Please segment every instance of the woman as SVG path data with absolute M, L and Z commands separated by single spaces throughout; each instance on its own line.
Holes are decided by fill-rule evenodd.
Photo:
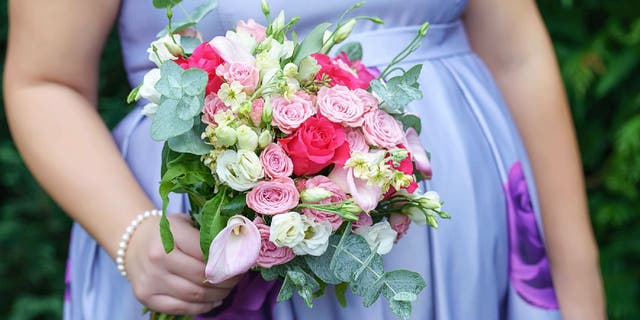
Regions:
M 384 27 L 363 23 L 354 30 L 353 39 L 363 42 L 366 65 L 385 65 L 407 41 L 421 22 L 428 21 L 433 25 L 422 49 L 412 55 L 406 63 L 424 63 L 420 81 L 426 98 L 411 106 L 427 123 L 421 137 L 433 156 L 434 177 L 428 186 L 440 192 L 453 219 L 436 231 L 414 227 L 385 260 L 386 267 L 418 270 L 429 283 L 413 310 L 414 319 L 558 319 L 601 319 L 605 318 L 596 247 L 589 224 L 579 160 L 567 104 L 549 40 L 533 0 L 519 1 L 481 0 L 457 1 L 413 0 L 394 2 L 372 0 L 357 13 L 383 17 Z M 146 59 L 145 49 L 165 23 L 164 13 L 152 8 L 150 0 L 99 1 L 93 0 L 64 0 L 54 1 L 10 0 L 10 37 L 5 76 L 7 114 L 14 138 L 28 166 L 52 197 L 76 220 L 70 252 L 70 296 L 65 309 L 65 319 L 140 319 L 141 303 L 160 312 L 198 314 L 213 309 L 227 319 L 258 319 L 271 316 L 277 319 L 384 319 L 393 318 L 383 302 L 364 310 L 358 299 L 350 296 L 347 309 L 339 307 L 331 293 L 318 300 L 311 311 L 297 299 L 270 307 L 270 286 L 251 275 L 244 277 L 227 306 L 219 307 L 239 279 L 214 286 L 202 284 L 204 266 L 196 233 L 183 214 L 170 217 L 178 249 L 166 256 L 161 248 L 156 221 L 144 221 L 132 236 L 126 258 L 128 280 L 120 276 L 114 261 L 122 232 L 139 213 L 158 206 L 157 187 L 161 146 L 149 139 L 149 120 L 140 116 L 138 107 L 113 132 L 114 141 L 96 112 L 98 64 L 104 40 L 117 17 L 131 85 L 137 85 L 151 65 Z M 286 8 L 288 16 L 302 16 L 298 31 L 303 34 L 320 21 L 333 20 L 349 5 L 339 1 L 303 2 L 279 0 L 271 2 L 273 12 Z M 261 17 L 257 0 L 220 1 L 218 9 L 199 26 L 207 38 L 231 28 L 238 19 Z M 184 198 L 173 197 L 169 212 L 185 212 Z M 186 9 L 199 4 L 187 0 Z

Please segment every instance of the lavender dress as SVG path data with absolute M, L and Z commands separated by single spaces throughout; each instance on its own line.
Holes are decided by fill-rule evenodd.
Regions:
M 362 22 L 354 31 L 353 40 L 361 41 L 364 47 L 364 64 L 371 66 L 383 66 L 407 44 L 420 24 L 428 20 L 432 26 L 422 48 L 409 57 L 405 64 L 424 64 L 420 80 L 425 98 L 411 105 L 411 111 L 420 115 L 424 124 L 421 140 L 433 154 L 434 179 L 421 187 L 437 190 L 445 201 L 445 210 L 454 217 L 451 221 L 443 221 L 438 231 L 414 225 L 393 251 L 384 258 L 387 270 L 402 268 L 420 272 L 428 284 L 413 307 L 413 319 L 560 319 L 545 250 L 535 187 L 527 155 L 507 107 L 491 75 L 481 60 L 471 51 L 461 16 L 467 3 L 463 0 L 406 0 L 402 1 L 370 0 L 357 14 L 379 16 L 387 22 L 383 26 Z M 96 319 L 141 319 L 141 304 L 137 302 L 127 281 L 120 276 L 113 261 L 77 223 L 72 231 L 65 312 L 65 320 Z M 266 283 L 253 273 L 244 278 L 224 305 L 208 315 L 207 319 L 396 319 L 382 300 L 365 310 L 359 297 L 348 295 L 348 308 L 340 307 L 330 289 L 326 296 L 316 300 L 313 309 L 308 309 L 300 299 L 275 304 L 274 293 L 278 288 L 272 283 Z M 151 7 L 151 0 L 123 0 L 119 21 L 120 34 L 130 83 L 135 87 L 153 65 L 147 61 L 145 49 L 165 23 L 164 13 Z M 160 206 L 158 188 L 161 145 L 151 140 L 149 132 L 150 120 L 141 116 L 139 106 L 121 122 L 112 134 L 135 176 L 153 201 Z M 299 34 L 306 34 L 316 23 L 335 20 L 353 1 L 324 0 L 317 1 L 271 0 L 272 12 L 284 9 L 289 17 L 303 17 L 297 28 Z M 218 9 L 199 26 L 206 38 L 221 34 L 234 26 L 236 20 L 261 17 L 259 0 L 220 0 Z M 184 212 L 187 204 L 182 196 L 173 196 L 169 212 Z M 184 5 L 188 10 L 204 0 L 191 0 Z M 178 19 L 182 18 L 179 10 L 175 10 Z

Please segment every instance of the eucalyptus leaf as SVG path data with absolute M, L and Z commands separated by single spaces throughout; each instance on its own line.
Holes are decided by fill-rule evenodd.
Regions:
M 293 295 L 295 288 L 295 286 L 287 273 L 282 284 L 279 292 L 277 297 L 277 301 L 280 302 L 286 301 L 290 299 Z
M 163 8 L 172 7 L 182 2 L 182 0 L 153 0 L 153 4 L 155 8 L 161 9 Z
M 297 64 L 305 57 L 318 52 L 322 48 L 323 44 L 323 37 L 325 32 L 331 25 L 331 23 L 323 23 L 318 25 L 313 29 L 312 29 L 299 46 L 297 46 L 293 56 L 293 62 Z
M 190 128 L 192 129 L 179 136 L 167 139 L 168 144 L 169 148 L 175 152 L 184 153 L 188 153 L 198 155 L 202 155 L 207 154 L 211 151 L 211 146 L 207 144 L 202 140 L 201 136 L 203 129 L 201 125 L 197 125 Z
M 155 88 L 162 96 L 167 98 L 177 100 L 181 98 L 183 94 L 181 82 L 182 82 L 182 73 L 185 71 L 178 65 L 172 61 L 165 61 L 160 68 L 161 75 L 160 79 L 156 82 Z
M 181 37 L 181 38 L 180 42 L 183 49 L 186 54 L 192 54 L 195 49 L 196 48 L 202 43 L 200 39 L 195 38 L 191 37 Z
M 357 42 L 350 42 L 345 44 L 338 50 L 339 54 L 341 52 L 345 52 L 345 53 L 351 61 L 358 61 L 362 60 L 362 51 L 363 51 L 361 43 Z
M 420 134 L 422 129 L 421 120 L 417 115 L 409 113 L 405 113 L 401 114 L 398 114 L 394 115 L 394 118 L 401 122 L 403 125 L 404 132 L 405 131 L 409 128 L 414 128 L 418 134 Z
M 218 0 L 206 0 L 205 2 L 197 7 L 190 13 L 188 15 L 187 19 L 177 22 L 173 23 L 173 32 L 177 32 L 196 25 L 205 17 L 210 13 L 216 8 L 218 4 Z M 158 33 L 156 37 L 161 37 L 167 34 L 167 30 L 164 29 Z
M 373 92 L 375 92 L 384 102 L 382 106 L 383 110 L 391 114 L 400 114 L 404 112 L 404 108 L 411 102 L 422 98 L 422 94 L 417 81 L 421 71 L 422 65 L 416 65 L 401 75 L 392 78 L 385 83 L 378 79 L 372 81 L 370 85 Z
M 401 301 L 389 300 L 389 307 L 392 312 L 397 315 L 400 319 L 405 320 L 411 319 L 410 318 L 412 310 L 412 307 L 410 302 Z
M 181 75 L 181 82 L 180 84 L 184 90 L 184 94 L 191 96 L 198 96 L 204 92 L 208 81 L 208 76 L 206 72 L 200 69 L 196 68 L 190 68 L 183 71 Z
M 165 141 L 170 138 L 178 136 L 190 130 L 194 124 L 194 119 L 183 120 L 176 116 L 178 111 L 177 110 L 179 101 L 175 100 L 169 100 L 169 99 L 161 102 L 156 113 L 152 119 L 151 132 L 152 138 L 157 141 Z

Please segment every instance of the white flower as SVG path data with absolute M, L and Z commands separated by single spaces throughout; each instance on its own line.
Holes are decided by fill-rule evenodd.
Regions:
M 427 223 L 427 219 L 423 209 L 414 206 L 411 206 L 403 208 L 403 213 L 407 214 L 412 221 L 418 225 L 426 225 Z
M 293 247 L 293 250 L 296 255 L 305 255 L 320 256 L 327 250 L 332 229 L 331 225 L 327 220 L 320 223 L 316 223 L 311 219 L 305 216 L 301 216 L 304 227 L 304 238 L 297 246 Z
M 262 131 L 258 138 L 258 145 L 262 148 L 264 148 L 272 142 L 273 142 L 273 139 L 269 130 L 266 130 Z
M 397 232 L 392 229 L 390 224 L 386 221 L 382 221 L 377 223 L 370 227 L 361 227 L 354 232 L 364 237 L 367 242 L 372 250 L 378 245 L 377 254 L 382 255 L 387 254 L 392 248 L 395 240 L 397 236 Z
M 151 103 L 146 104 L 141 111 L 142 114 L 146 116 L 151 117 L 156 113 L 159 106 L 159 105 L 156 104 L 151 102 Z
M 225 37 L 231 41 L 236 46 L 243 49 L 247 52 L 253 52 L 257 44 L 256 39 L 246 32 L 241 32 L 227 31 Z
M 172 39 L 169 35 L 167 35 L 151 43 L 151 46 L 146 50 L 149 55 L 149 60 L 155 63 L 159 68 L 162 64 L 162 63 L 168 60 L 175 60 L 180 53 L 181 49 L 180 42 L 180 35 L 174 34 Z M 175 44 L 173 38 L 176 41 Z
M 236 129 L 237 139 L 237 145 L 238 149 L 242 149 L 246 150 L 253 151 L 257 148 L 258 144 L 258 136 L 256 132 L 247 125 L 241 125 Z
M 264 172 L 259 158 L 253 151 L 245 150 L 238 150 L 237 152 L 232 150 L 226 150 L 217 158 L 216 173 L 221 182 L 225 183 L 235 190 L 240 191 L 246 191 L 254 187 L 258 180 L 264 178 Z
M 243 86 L 238 82 L 235 81 L 230 84 L 226 83 L 222 84 L 218 92 L 218 97 L 223 101 L 225 105 L 230 106 L 234 113 L 239 110 L 243 102 L 247 100 L 247 95 L 243 90 Z
M 305 236 L 305 226 L 303 223 L 301 215 L 295 212 L 288 212 L 273 216 L 270 228 L 270 232 L 269 241 L 273 242 L 276 246 L 281 247 L 285 246 L 288 247 L 294 247 L 301 243 Z
M 326 189 L 319 187 L 312 187 L 314 188 L 309 188 L 305 189 L 300 193 L 300 197 L 303 202 L 313 203 L 314 202 L 318 202 L 326 199 L 332 196 L 333 194 L 332 192 Z
M 418 201 L 422 207 L 427 208 L 425 209 L 440 210 L 442 207 L 442 203 L 441 201 L 438 193 L 434 191 L 427 191 L 423 196 L 418 199 Z
M 145 74 L 144 78 L 143 83 L 138 92 L 138 98 L 143 98 L 157 105 L 160 104 L 161 95 L 155 88 L 155 86 L 161 77 L 160 69 L 154 68 Z
M 218 146 L 227 147 L 231 146 L 235 144 L 237 140 L 237 135 L 236 130 L 228 126 L 224 125 L 216 128 L 215 127 L 216 145 Z

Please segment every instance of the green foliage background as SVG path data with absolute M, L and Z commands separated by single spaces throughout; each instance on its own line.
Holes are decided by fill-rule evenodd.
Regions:
M 640 2 L 636 0 L 538 0 L 539 5 L 554 42 L 571 103 L 582 152 L 592 220 L 600 248 L 602 270 L 605 281 L 610 319 L 640 319 L 640 179 Z M 38 319 L 59 319 L 61 314 L 64 285 L 63 280 L 70 221 L 39 187 L 25 167 L 8 132 L 4 112 L 0 111 L 0 249 L 3 256 L 0 260 L 0 318 L 15 320 Z M 111 127 L 131 109 L 123 103 L 128 91 L 122 64 L 117 36 L 114 32 L 107 43 L 101 67 L 100 97 L 100 113 Z M 4 60 L 7 30 L 7 3 L 3 0 L 0 5 L 0 59 Z

